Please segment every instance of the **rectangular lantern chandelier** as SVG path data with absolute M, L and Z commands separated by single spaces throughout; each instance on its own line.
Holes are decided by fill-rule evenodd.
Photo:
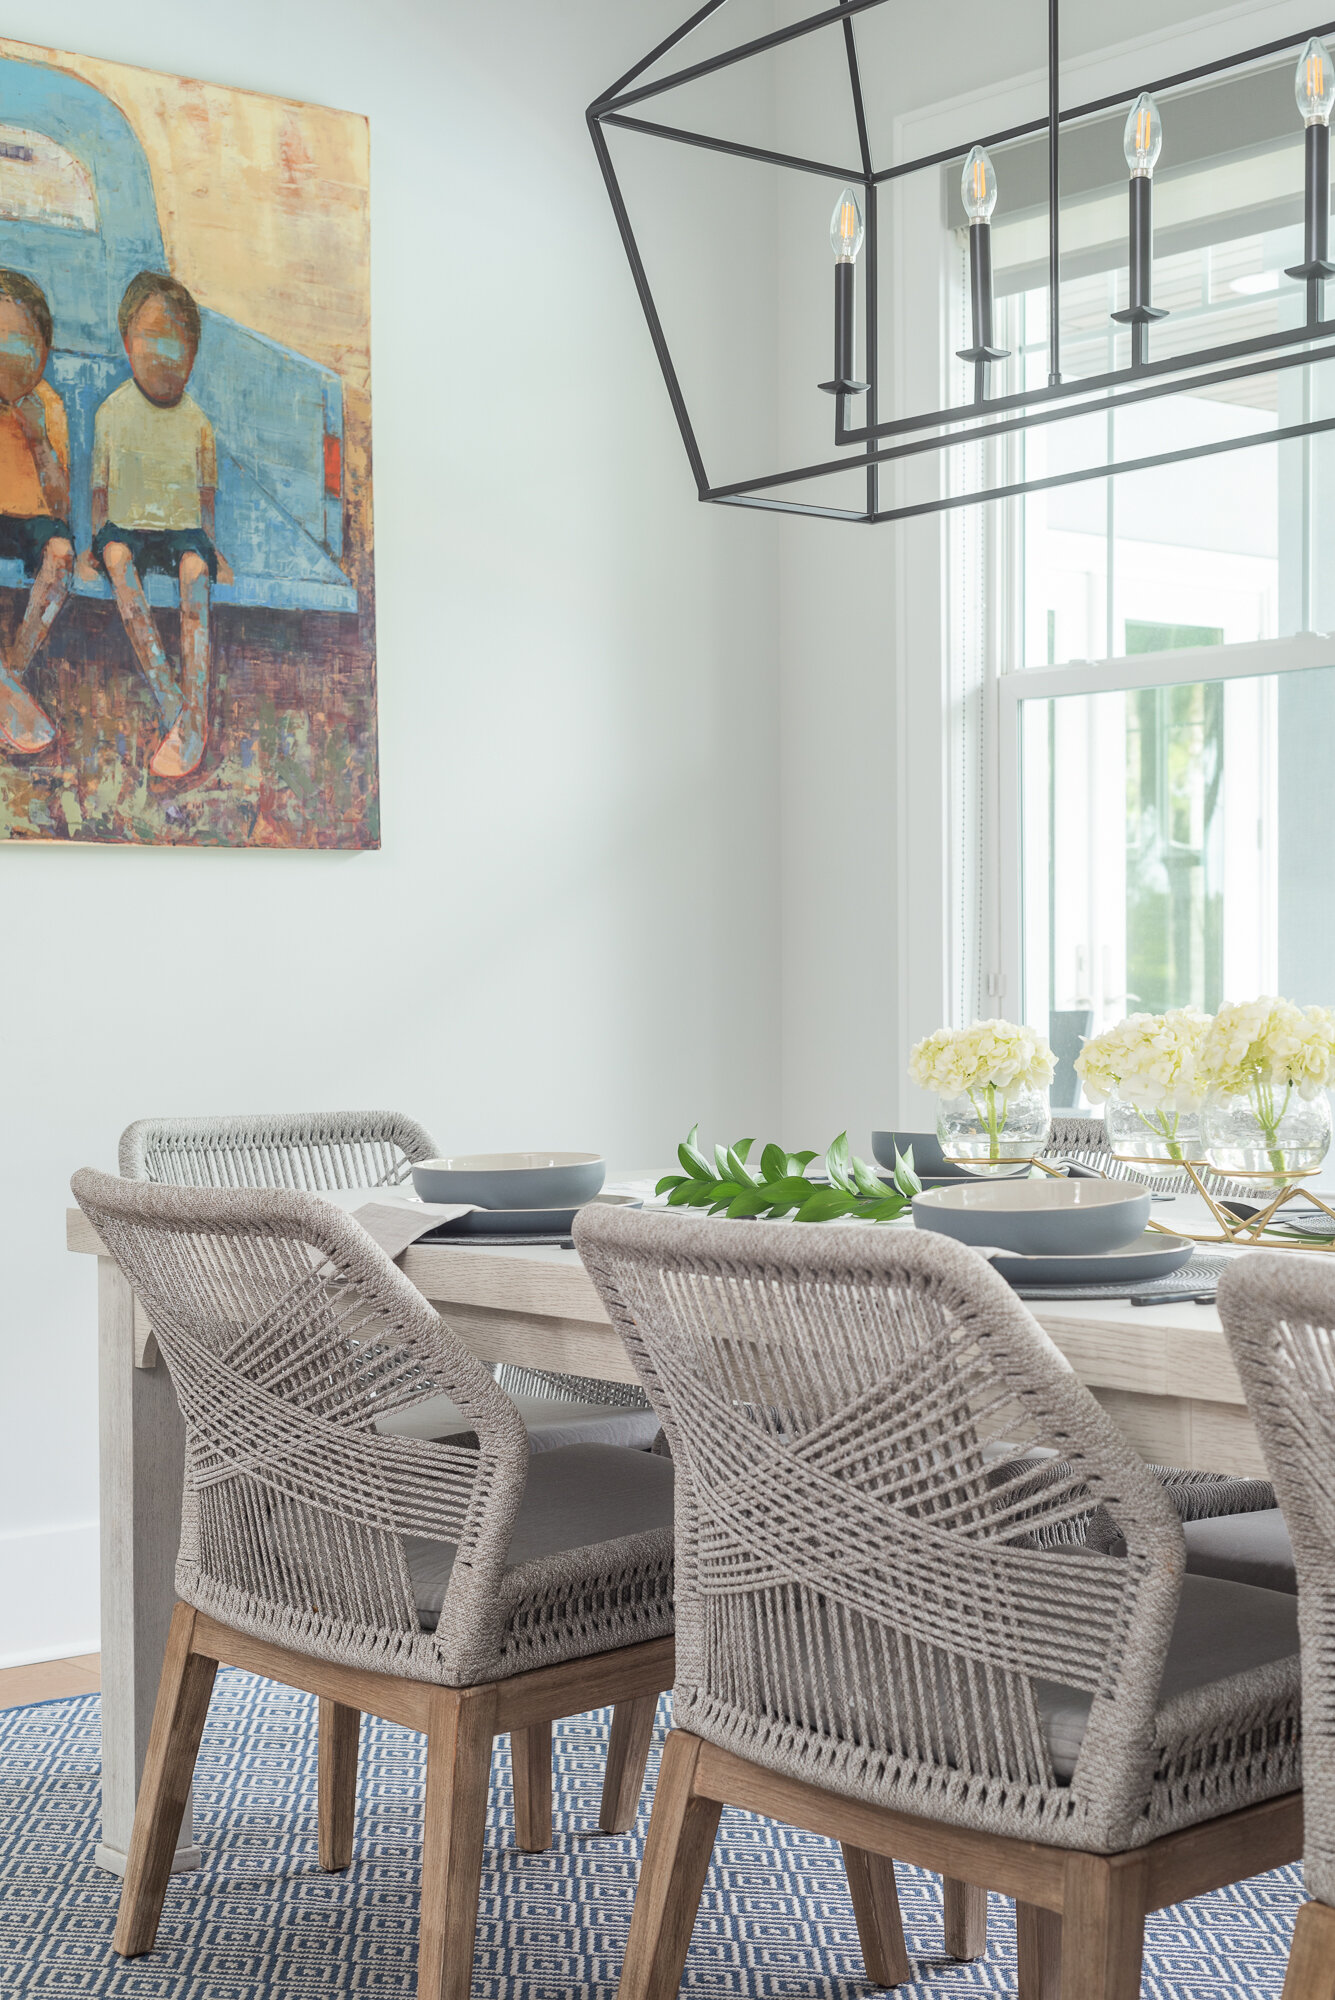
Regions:
M 1133 98 L 1113 96 L 1063 108 L 1059 101 L 1060 0 L 1047 0 L 1048 114 L 978 140 L 875 170 L 869 140 L 855 22 L 887 0 L 849 0 L 683 68 L 640 80 L 728 1 L 709 0 L 595 101 L 587 113 L 589 129 L 701 500 L 864 523 L 892 521 L 1335 430 L 1335 417 L 1315 418 L 1265 431 L 899 505 L 882 505 L 880 467 L 935 453 L 1256 376 L 1335 360 L 1335 318 L 1326 317 L 1324 290 L 1335 269 L 1329 257 L 1330 120 L 1335 101 L 1335 71 L 1326 38 L 1335 37 L 1335 21 L 1152 81 Z M 816 386 L 833 398 L 833 443 L 841 456 L 727 484 L 711 483 L 608 146 L 608 127 L 842 182 L 831 220 L 834 277 L 832 378 Z M 1295 126 L 1304 129 L 1303 256 L 1286 274 L 1305 300 L 1299 326 L 1156 359 L 1150 329 L 1168 315 L 1152 303 L 1152 179 L 1165 142 L 1157 95 L 1296 51 Z M 972 396 L 962 403 L 890 419 L 878 418 L 877 195 L 890 182 L 959 160 L 969 246 L 971 345 L 955 352 L 972 367 Z M 1103 373 L 1063 379 L 1060 322 L 1061 196 L 1059 154 L 1061 127 L 1128 104 L 1124 148 L 1128 177 L 1127 306 L 1110 317 L 1129 330 L 1129 360 Z M 860 159 L 856 168 L 815 161 L 664 123 L 642 115 L 663 94 L 821 31 L 841 36 Z M 1000 395 L 989 394 L 991 369 L 1008 355 L 994 343 L 991 223 L 1000 192 L 989 149 L 1046 133 L 1048 180 L 1048 383 Z M 861 509 L 808 504 L 783 496 L 783 488 L 865 468 L 866 502 Z M 859 262 L 865 271 L 865 355 L 859 380 L 857 354 Z

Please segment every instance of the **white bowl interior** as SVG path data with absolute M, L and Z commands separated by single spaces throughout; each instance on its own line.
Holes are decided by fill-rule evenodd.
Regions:
M 515 1152 L 494 1154 L 447 1156 L 413 1163 L 419 1167 L 440 1171 L 477 1172 L 506 1172 L 567 1167 L 600 1163 L 602 1156 L 585 1152 Z
M 1039 1181 L 969 1182 L 933 1189 L 914 1197 L 915 1204 L 956 1211 L 967 1210 L 992 1213 L 1030 1213 L 1115 1206 L 1143 1199 L 1143 1187 L 1098 1180 L 1047 1180 Z

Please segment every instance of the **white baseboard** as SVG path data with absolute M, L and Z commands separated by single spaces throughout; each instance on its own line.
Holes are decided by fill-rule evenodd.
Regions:
M 99 1523 L 93 1522 L 0 1535 L 0 1669 L 99 1651 Z

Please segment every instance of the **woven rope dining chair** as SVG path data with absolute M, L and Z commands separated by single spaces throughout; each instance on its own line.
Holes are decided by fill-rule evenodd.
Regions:
M 723 1802 L 841 1840 L 869 1979 L 890 1985 L 908 1977 L 891 1856 L 1015 1897 L 1024 2000 L 1131 2000 L 1138 1994 L 1145 1913 L 1293 1858 L 1301 1845 L 1296 1614 L 1293 1597 L 1183 1573 L 1182 1528 L 1168 1497 L 1002 1279 L 965 1247 L 927 1233 L 587 1213 L 576 1222 L 577 1246 L 665 1426 L 677 1471 L 677 1662 L 674 1727 L 663 1755 L 620 1991 L 623 2000 L 668 2000 L 678 1988 Z M 1126 1545 L 1121 1557 L 1044 1538 L 1091 1503 L 1108 1511 Z M 1064 1461 L 1064 1476 L 1034 1478 L 1032 1453 Z M 996 1449 L 1004 1440 L 1016 1470 L 998 1479 Z
M 549 1783 L 552 1719 L 609 1703 L 650 1705 L 672 1676 L 672 1465 L 650 1453 L 586 1444 L 532 1456 L 513 1402 L 365 1232 L 331 1204 L 301 1192 L 165 1188 L 83 1171 L 73 1178 L 74 1195 L 145 1307 L 171 1374 L 185 1422 L 185 1485 L 175 1607 L 134 1824 L 114 1948 L 129 1957 L 152 1949 L 216 1667 L 228 1663 L 318 1695 L 322 1707 L 321 1762 L 348 1754 L 348 1737 L 323 1725 L 348 1718 L 353 1756 L 360 1710 L 425 1731 L 428 1740 L 419 1985 L 422 2000 L 467 2000 L 494 1734 L 509 1731 L 517 1767 L 536 1740 Z M 444 1392 L 469 1417 L 472 1447 L 382 1434 L 375 1417 Z
M 311 1192 L 399 1187 L 410 1179 L 412 1164 L 439 1156 L 439 1145 L 421 1124 L 398 1111 L 373 1109 L 309 1113 L 243 1114 L 137 1120 L 120 1137 L 119 1160 L 122 1177 L 168 1185 L 205 1188 L 281 1188 Z M 517 1401 L 533 1448 L 543 1450 L 578 1441 L 649 1447 L 659 1428 L 640 1389 L 502 1365 L 493 1370 L 502 1387 Z M 603 1832 L 627 1832 L 635 1822 L 654 1723 L 654 1704 L 646 1701 L 616 1713 L 600 1825 Z M 328 1722 L 343 1733 L 321 1758 L 321 1864 L 330 1870 L 348 1866 L 355 1819 L 357 1725 L 355 1716 Z M 550 1742 L 544 1757 L 536 1728 L 524 1738 L 525 1756 L 513 1759 L 518 1844 L 532 1852 L 550 1846 Z M 419 1435 L 462 1431 L 456 1411 L 425 1408 L 398 1420 Z
M 1238 1260 L 1221 1279 L 1218 1295 L 1220 1315 L 1288 1529 L 1296 1571 L 1302 1654 L 1305 1790 L 1304 1878 L 1311 1900 L 1298 1911 L 1283 2000 L 1335 2000 L 1335 1479 L 1335 1273 L 1324 1258 L 1258 1251 Z

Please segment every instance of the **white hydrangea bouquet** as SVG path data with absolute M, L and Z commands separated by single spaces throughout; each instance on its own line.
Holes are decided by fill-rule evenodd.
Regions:
M 1335 1081 L 1335 1010 L 1321 1006 L 1301 1007 L 1280 997 L 1263 996 L 1253 1001 L 1223 1005 L 1210 1024 L 1197 1064 L 1208 1094 L 1204 1121 L 1211 1162 L 1222 1172 L 1258 1174 L 1276 1183 L 1319 1166 L 1330 1144 L 1331 1122 L 1327 1090 Z
M 1118 1155 L 1144 1165 L 1172 1169 L 1201 1156 L 1200 1110 L 1207 1090 L 1200 1072 L 1201 1051 L 1211 1026 L 1210 1016 L 1188 1006 L 1161 1014 L 1135 1013 L 1086 1041 L 1074 1065 L 1090 1104 L 1106 1104 L 1105 1119 L 1110 1145 Z
M 979 1173 L 1012 1172 L 1046 1144 L 1051 1125 L 1047 1094 L 1056 1064 L 1046 1037 L 1023 1025 L 993 1018 L 962 1029 L 942 1028 L 918 1042 L 910 1053 L 909 1072 L 913 1082 L 939 1096 L 938 1134 L 946 1156 Z

